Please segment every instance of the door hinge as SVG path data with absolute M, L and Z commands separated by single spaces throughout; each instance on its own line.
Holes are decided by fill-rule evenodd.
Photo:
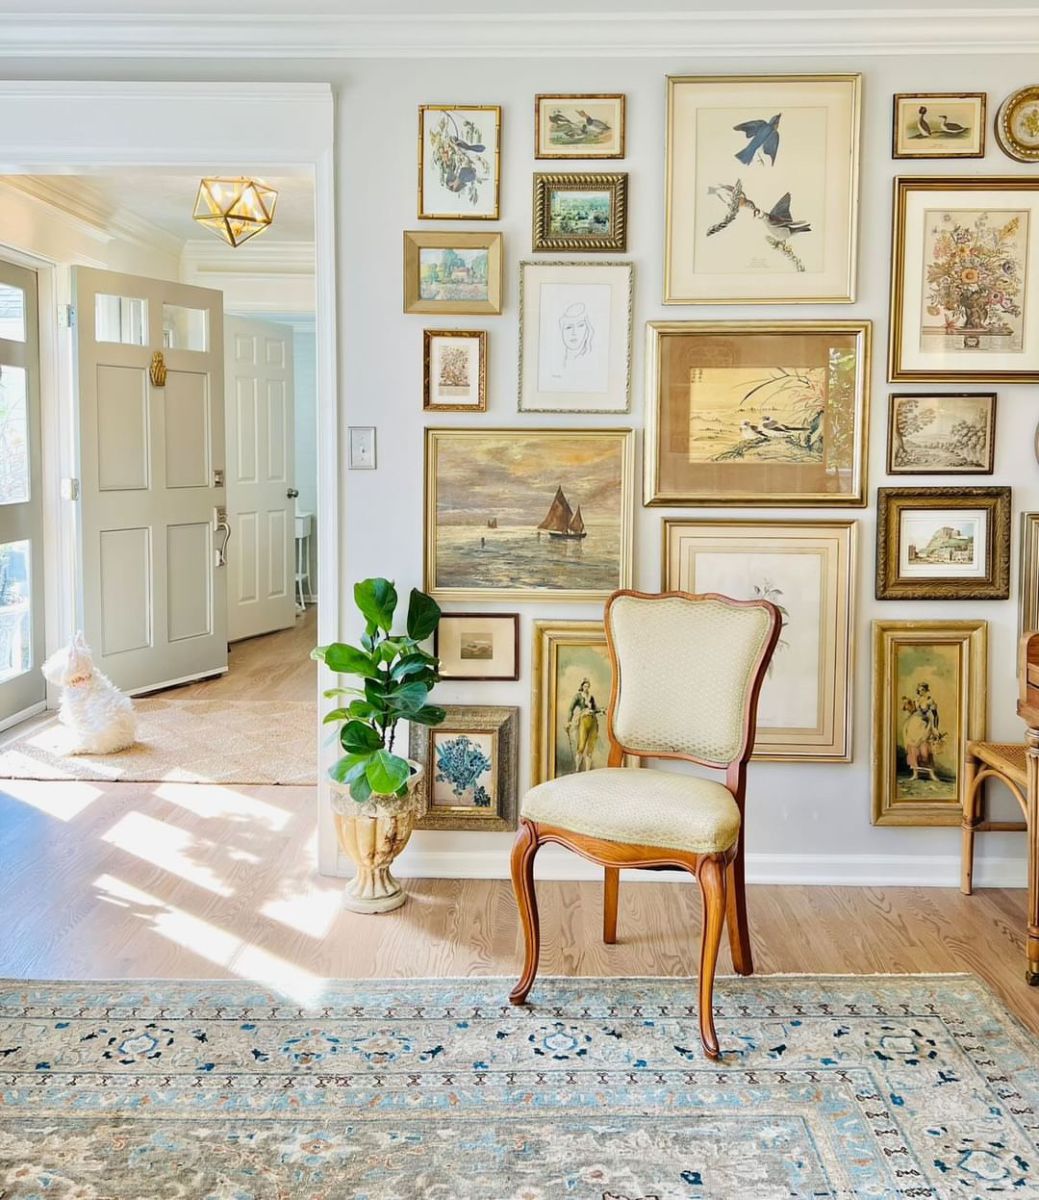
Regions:
M 70 329 L 75 327 L 76 321 L 76 307 L 70 304 L 60 305 L 58 317 L 60 327 Z
M 70 477 L 61 479 L 60 490 L 61 498 L 68 501 L 77 501 L 80 497 L 80 482 L 78 478 Z

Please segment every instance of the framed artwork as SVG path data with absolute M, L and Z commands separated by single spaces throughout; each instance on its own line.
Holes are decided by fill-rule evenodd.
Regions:
M 647 326 L 647 406 L 645 503 L 649 505 L 723 505 L 728 504 L 860 506 L 866 503 L 865 452 L 867 432 L 871 324 L 863 321 L 780 321 L 772 322 L 650 322 Z
M 410 725 L 409 757 L 426 768 L 420 786 L 425 811 L 415 826 L 421 829 L 507 831 L 517 828 L 518 707 L 446 706 L 447 715 L 441 726 Z
M 854 74 L 811 75 L 668 77 L 665 273 L 665 304 L 847 302 L 855 298 L 858 168 L 861 76 Z
M 534 173 L 532 242 L 534 251 L 624 251 L 626 247 L 628 174 L 569 173 L 561 174 Z
M 1039 178 L 1021 177 L 906 177 L 895 179 L 889 380 L 911 382 L 1039 382 L 1039 306 L 1024 302 L 1039 282 Z
M 1011 489 L 1007 487 L 961 487 L 953 488 L 878 488 L 876 599 L 917 599 L 997 600 L 1009 597 L 1011 522 Z
M 424 588 L 440 600 L 598 601 L 630 584 L 632 567 L 634 433 L 626 429 L 426 429 Z
M 985 738 L 987 699 L 987 622 L 975 621 L 874 621 L 873 630 L 873 823 L 877 825 L 930 826 L 961 824 L 964 795 L 963 758 L 966 741 Z
M 740 599 L 768 599 L 778 606 L 782 621 L 780 637 L 760 695 L 754 757 L 761 759 L 846 762 L 852 757 L 852 732 L 850 671 L 855 569 L 856 522 L 852 521 L 688 520 L 664 520 L 662 588 L 697 593 L 714 592 Z
M 634 271 L 633 264 L 625 262 L 520 262 L 519 410 L 525 412 L 622 413 L 629 412 Z
M 1024 634 L 1039 630 L 1039 512 L 1026 512 L 1021 514 L 1021 528 L 1019 570 L 1019 633 Z
M 1034 163 L 1039 161 L 1039 86 L 1031 85 L 1018 90 L 1007 97 L 1000 106 L 995 123 L 996 140 L 1003 152 L 1009 157 L 1019 162 Z
M 498 233 L 404 231 L 404 313 L 473 314 L 500 314 L 502 302 L 502 235 Z
M 487 407 L 486 381 L 487 373 L 486 349 L 487 337 L 486 331 L 441 330 L 426 329 L 424 333 L 423 350 L 424 383 L 423 392 L 423 409 L 427 411 L 484 412 Z
M 996 393 L 925 394 L 891 394 L 889 401 L 887 468 L 888 474 L 992 474 L 994 467 L 994 449 Z
M 447 106 L 443 105 L 421 105 L 419 114 L 418 217 L 422 219 L 471 219 L 498 220 L 499 214 L 501 107 L 492 105 Z
M 893 95 L 893 132 L 892 159 L 958 158 L 983 158 L 985 151 L 986 93 L 909 93 Z
M 535 159 L 606 159 L 623 158 L 625 154 L 625 96 L 621 94 L 540 94 L 535 97 Z
M 434 634 L 434 653 L 440 660 L 439 675 L 444 680 L 482 681 L 487 680 L 519 680 L 519 615 L 515 613 L 442 613 L 438 627 Z

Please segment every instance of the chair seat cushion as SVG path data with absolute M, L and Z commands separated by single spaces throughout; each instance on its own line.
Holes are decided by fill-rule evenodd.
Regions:
M 526 794 L 521 809 L 523 818 L 607 841 L 689 851 L 700 854 L 721 853 L 734 846 L 741 826 L 739 810 L 729 790 L 716 781 L 652 769 L 632 768 L 607 768 L 572 774 L 537 785 Z

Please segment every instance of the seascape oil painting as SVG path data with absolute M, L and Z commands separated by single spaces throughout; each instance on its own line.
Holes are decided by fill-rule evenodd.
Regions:
M 532 598 L 593 599 L 626 585 L 630 574 L 631 542 L 632 433 L 626 430 L 440 430 L 427 430 L 427 587 L 446 598 L 466 593 L 479 597 L 526 595 Z

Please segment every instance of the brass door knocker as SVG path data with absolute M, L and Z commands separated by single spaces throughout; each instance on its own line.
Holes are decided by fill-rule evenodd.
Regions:
M 154 387 L 161 388 L 166 386 L 167 373 L 167 369 L 162 351 L 157 351 L 153 354 L 149 370 L 151 383 Z

